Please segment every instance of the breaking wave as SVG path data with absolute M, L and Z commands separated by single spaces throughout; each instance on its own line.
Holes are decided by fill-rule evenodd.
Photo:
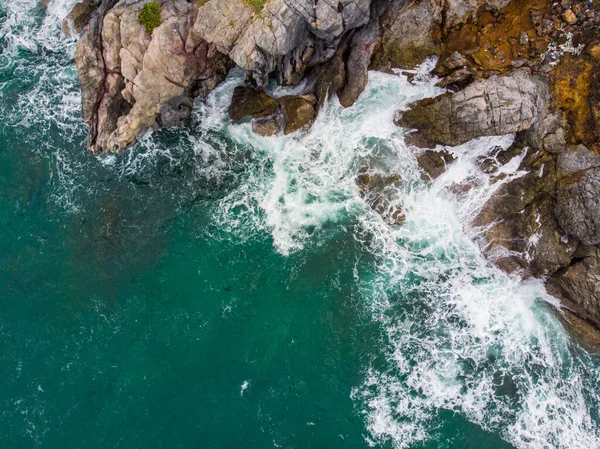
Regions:
M 484 429 L 497 433 L 517 448 L 539 449 L 552 448 L 577 449 L 600 447 L 598 406 L 600 402 L 599 371 L 595 361 L 572 341 L 545 304 L 550 300 L 539 282 L 523 283 L 487 263 L 472 240 L 471 218 L 501 184 L 517 176 L 518 158 L 505 168 L 507 176 L 496 184 L 476 165 L 476 159 L 511 144 L 512 136 L 480 139 L 452 149 L 458 160 L 435 182 L 424 181 L 413 150 L 404 144 L 404 132 L 392 123 L 395 112 L 413 101 L 442 92 L 425 73 L 433 62 L 427 62 L 410 84 L 404 75 L 371 73 L 368 88 L 353 108 L 343 109 L 335 97 L 323 108 L 309 133 L 267 138 L 252 134 L 250 123 L 232 124 L 226 114 L 233 88 L 243 81 L 243 73 L 235 72 L 204 101 L 198 103 L 187 127 L 146 135 L 135 148 L 121 155 L 96 158 L 84 154 L 86 129 L 81 120 L 77 75 L 73 64 L 74 40 L 62 37 L 58 26 L 76 0 L 52 1 L 45 16 L 36 0 L 1 1 L 0 112 L 3 133 L 19 133 L 30 150 L 49 161 L 55 202 L 70 213 L 78 213 L 89 198 L 101 195 L 112 181 L 124 184 L 132 196 L 147 188 L 181 206 L 201 198 L 212 213 L 212 237 L 243 240 L 267 234 L 278 252 L 286 255 L 317 244 L 340 232 L 351 232 L 377 263 L 368 274 L 356 269 L 355 278 L 361 288 L 365 309 L 381 327 L 381 362 L 364 368 L 364 382 L 350 392 L 369 432 L 368 442 L 373 445 L 388 443 L 399 449 L 413 447 L 419 442 L 438 439 L 442 411 L 456 413 Z M 356 183 L 357 172 L 362 171 L 398 176 L 383 216 L 371 209 Z M 385 214 L 401 209 L 407 220 L 401 227 L 390 223 Z

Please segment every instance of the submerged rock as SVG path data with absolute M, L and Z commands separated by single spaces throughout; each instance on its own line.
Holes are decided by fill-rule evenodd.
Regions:
M 399 225 L 405 222 L 406 218 L 403 213 L 402 208 L 395 197 L 396 192 L 400 184 L 400 176 L 398 173 L 384 174 L 367 165 L 362 167 L 359 171 L 356 180 L 360 195 L 373 210 L 380 214 L 387 223 L 393 225 Z
M 487 79 L 474 82 L 462 90 L 455 93 L 447 93 L 437 97 L 425 99 L 413 104 L 408 111 L 403 112 L 397 120 L 399 126 L 416 129 L 416 132 L 408 136 L 408 141 L 419 146 L 433 146 L 437 144 L 456 146 L 478 137 L 509 134 L 528 129 L 537 121 L 544 107 L 544 89 L 525 71 L 515 71 L 507 76 L 493 76 Z

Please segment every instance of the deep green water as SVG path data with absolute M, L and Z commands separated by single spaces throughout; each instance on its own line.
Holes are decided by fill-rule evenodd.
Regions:
M 205 102 L 199 104 L 187 126 L 150 135 L 128 153 L 100 159 L 85 153 L 86 126 L 81 122 L 78 83 L 73 61 L 74 42 L 59 35 L 60 22 L 74 0 L 54 0 L 46 17 L 34 0 L 0 0 L 0 448 L 368 448 L 599 448 L 600 363 L 572 341 L 545 304 L 548 299 L 538 283 L 525 284 L 504 275 L 481 258 L 467 222 L 494 187 L 472 162 L 473 157 L 511 139 L 487 139 L 460 150 L 459 162 L 434 185 L 423 183 L 412 153 L 403 144 L 402 131 L 392 125 L 393 112 L 409 101 L 436 93 L 432 81 L 410 86 L 403 77 L 372 73 L 369 87 L 355 107 L 343 111 L 334 98 L 308 135 L 265 139 L 252 135 L 247 124 L 233 125 L 225 114 L 232 88 L 244 78 L 236 73 Z M 386 174 L 397 170 L 403 178 L 390 200 L 405 209 L 408 220 L 402 228 L 388 225 L 362 201 L 354 181 L 358 169 L 366 165 Z M 453 184 L 475 177 L 478 186 L 461 198 L 451 194 Z

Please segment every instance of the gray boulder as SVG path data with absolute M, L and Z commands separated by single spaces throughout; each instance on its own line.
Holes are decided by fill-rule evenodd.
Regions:
M 577 238 L 586 245 L 600 245 L 600 158 L 585 147 L 581 145 L 569 149 L 559 155 L 557 166 L 559 179 L 557 185 L 557 196 L 555 212 L 559 222 L 564 230 Z
M 487 79 L 474 82 L 462 90 L 455 93 L 447 93 L 440 96 L 419 101 L 410 106 L 409 110 L 401 113 L 397 120 L 399 126 L 416 129 L 416 132 L 408 136 L 408 141 L 419 146 L 431 147 L 438 144 L 455 146 L 464 143 L 477 137 L 509 134 L 527 129 L 535 123 L 544 109 L 545 89 L 531 75 L 523 71 L 515 71 L 505 76 L 493 76 Z
M 587 254 L 585 254 L 574 263 L 551 278 L 548 287 L 549 292 L 560 298 L 565 306 L 573 312 L 579 319 L 592 323 L 596 328 L 595 334 L 591 329 L 586 332 L 593 337 L 598 338 L 598 328 L 600 328 L 600 287 L 600 248 L 588 248 Z M 578 325 L 575 330 L 586 329 L 584 326 Z M 588 340 L 587 335 L 583 335 L 584 341 Z M 600 349 L 600 344 L 597 349 Z

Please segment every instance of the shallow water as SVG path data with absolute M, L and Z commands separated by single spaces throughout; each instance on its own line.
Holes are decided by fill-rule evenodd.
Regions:
M 599 448 L 600 363 L 573 342 L 547 307 L 548 298 L 539 283 L 522 283 L 485 262 L 472 240 L 476 233 L 467 223 L 497 187 L 473 164 L 476 157 L 510 144 L 512 137 L 481 139 L 456 149 L 459 161 L 434 183 L 423 182 L 412 151 L 404 145 L 403 132 L 392 124 L 393 112 L 414 100 L 440 92 L 425 75 L 413 86 L 404 77 L 371 73 L 368 89 L 353 108 L 343 110 L 333 98 L 308 134 L 264 139 L 251 133 L 249 124 L 230 124 L 225 113 L 233 88 L 244 80 L 238 71 L 196 108 L 187 126 L 146 136 L 134 149 L 122 155 L 97 158 L 85 152 L 86 127 L 81 120 L 78 83 L 73 61 L 74 42 L 59 35 L 60 22 L 75 0 L 54 0 L 46 16 L 34 0 L 0 0 L 0 412 L 0 447 L 225 448 L 304 447 L 467 448 Z M 383 173 L 400 173 L 401 180 L 392 193 L 391 205 L 401 205 L 408 220 L 402 227 L 390 226 L 362 200 L 354 179 L 360 168 L 366 166 Z M 519 175 L 516 160 L 506 168 L 508 179 Z M 466 192 L 455 187 L 468 180 L 474 187 Z

